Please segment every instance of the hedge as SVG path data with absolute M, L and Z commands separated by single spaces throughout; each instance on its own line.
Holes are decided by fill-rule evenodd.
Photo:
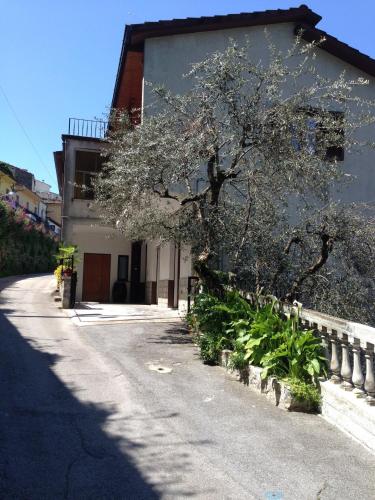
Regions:
M 22 209 L 15 210 L 5 202 L 0 201 L 0 276 L 5 276 L 23 274 L 49 272 L 54 269 L 56 262 L 55 255 L 57 251 L 58 243 L 54 235 L 50 234 L 43 224 L 36 224 L 29 219 Z

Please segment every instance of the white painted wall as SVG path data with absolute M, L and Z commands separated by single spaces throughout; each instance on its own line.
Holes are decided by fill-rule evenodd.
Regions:
M 192 81 L 181 77 L 190 70 L 193 63 L 199 62 L 209 55 L 216 51 L 223 51 L 232 39 L 243 45 L 247 36 L 251 43 L 250 53 L 254 60 L 266 62 L 268 58 L 268 46 L 264 34 L 264 26 L 249 27 L 188 34 L 183 34 L 154 38 L 150 38 L 145 41 L 144 66 L 144 81 L 156 84 L 163 84 L 174 93 L 185 93 L 190 87 Z M 344 171 L 356 177 L 351 183 L 334 195 L 344 201 L 363 201 L 370 202 L 375 201 L 375 151 L 364 148 L 360 155 L 346 153 L 343 165 Z M 334 79 L 345 69 L 347 79 L 362 77 L 369 80 L 369 85 L 365 87 L 358 87 L 357 92 L 360 96 L 375 99 L 375 79 L 327 52 L 318 48 L 316 66 L 320 74 Z M 267 30 L 276 46 L 282 49 L 289 48 L 294 39 L 294 24 L 290 23 L 267 25 Z M 145 113 L 151 112 L 152 108 L 148 108 L 155 100 L 148 85 L 143 89 Z M 375 125 L 362 130 L 360 134 L 361 139 L 373 139 L 375 135 Z
M 185 278 L 193 275 L 192 266 L 191 252 L 190 247 L 186 246 L 181 247 L 180 268 L 180 276 L 181 278 Z
M 75 167 L 76 151 L 87 151 L 100 152 L 100 142 L 93 140 L 83 140 L 78 137 L 74 139 L 68 138 L 65 143 L 65 161 L 64 182 L 63 197 L 64 205 L 63 214 L 64 218 L 98 218 L 98 215 L 93 206 L 93 202 L 90 200 L 74 199 Z
M 83 267 L 84 261 L 84 253 L 111 254 L 110 288 L 111 294 L 114 282 L 117 280 L 118 260 L 119 255 L 129 255 L 129 276 L 130 278 L 131 252 L 131 242 L 123 238 L 120 233 L 109 228 L 91 226 L 87 224 L 74 224 L 72 230 L 72 243 L 78 245 L 79 253 L 79 261 L 77 265 L 77 301 L 82 300 Z M 129 300 L 129 290 L 126 298 Z
M 82 293 L 84 253 L 111 254 L 110 290 L 112 294 L 112 286 L 117 279 L 118 263 L 118 255 L 129 255 L 129 280 L 130 278 L 131 254 L 131 242 L 123 237 L 119 232 L 109 227 L 103 226 L 90 200 L 74 199 L 75 155 L 77 150 L 99 151 L 99 141 L 94 141 L 68 138 L 65 144 L 65 165 L 63 199 L 63 231 L 62 238 L 65 243 L 77 245 L 80 257 L 77 266 L 77 301 L 82 300 Z M 128 289 L 128 301 L 130 296 L 130 290 Z
M 37 179 L 35 179 L 34 185 L 36 193 L 49 193 L 50 191 L 51 186 L 45 182 Z
M 148 282 L 152 281 L 156 281 L 156 275 L 157 253 L 157 247 L 158 243 L 154 241 L 149 240 L 148 239 L 146 243 L 147 245 L 147 255 L 146 274 L 145 281 Z

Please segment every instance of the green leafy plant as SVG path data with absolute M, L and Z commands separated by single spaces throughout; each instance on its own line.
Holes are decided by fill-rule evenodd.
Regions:
M 290 378 L 285 380 L 290 389 L 293 396 L 297 401 L 303 402 L 307 402 L 309 407 L 313 411 L 318 411 L 321 405 L 321 395 L 319 391 L 318 387 L 297 378 Z
M 62 243 L 62 244 L 59 245 L 58 252 L 56 255 L 56 259 L 59 261 L 61 259 L 72 258 L 73 256 L 74 260 L 78 259 L 78 249 L 77 245 L 66 245 Z
M 223 301 L 208 293 L 201 293 L 195 299 L 191 313 L 189 315 L 189 322 L 202 333 L 197 338 L 197 343 L 201 350 L 201 356 L 204 361 L 208 363 L 217 363 L 221 349 L 233 349 L 237 335 L 236 330 L 228 327 L 232 322 L 238 320 L 242 317 L 251 317 L 252 313 L 251 307 L 246 300 L 241 297 L 238 292 L 231 291 L 226 293 Z
M 226 337 L 218 337 L 212 332 L 207 332 L 196 337 L 196 342 L 200 349 L 200 354 L 201 358 L 205 363 L 210 364 L 217 364 L 221 350 L 225 348 L 226 341 Z
M 262 377 L 265 378 L 269 375 L 274 375 L 281 378 L 288 377 L 314 383 L 320 375 L 325 374 L 326 358 L 323 356 L 321 343 L 311 330 L 306 331 L 302 331 L 298 329 L 293 330 L 289 319 L 286 323 L 279 337 L 280 344 L 277 348 L 266 353 L 261 360 L 260 364 L 263 368 Z
M 245 357 L 250 363 L 258 366 L 262 366 L 262 360 L 266 354 L 276 349 L 280 344 L 280 338 L 283 325 L 283 321 L 279 315 L 274 310 L 274 304 L 269 304 L 255 312 L 249 329 L 243 328 L 239 331 L 238 342 L 243 345 L 246 352 Z
M 236 342 L 235 349 L 231 355 L 230 355 L 228 363 L 228 367 L 232 370 L 236 369 L 241 371 L 248 367 L 248 361 L 245 357 L 245 351 L 243 347 L 243 345 L 238 345 L 238 342 Z
M 196 338 L 203 361 L 212 364 L 217 363 L 221 349 L 229 349 L 233 351 L 229 359 L 229 368 L 243 370 L 250 363 L 263 368 L 262 379 L 272 375 L 287 382 L 296 400 L 307 401 L 310 410 L 316 410 L 320 403 L 320 396 L 317 386 L 318 377 L 326 374 L 326 360 L 323 354 L 320 339 L 315 336 L 313 330 L 301 330 L 299 323 L 299 308 L 294 308 L 284 313 L 278 302 L 271 297 L 264 302 L 259 298 L 251 305 L 236 292 L 227 292 L 223 300 L 204 292 L 197 296 L 192 310 L 188 317 L 189 323 L 199 333 Z
M 79 254 L 77 245 L 69 245 L 61 244 L 58 249 L 58 252 L 55 257 L 59 264 L 63 260 L 62 269 L 62 278 L 67 276 L 71 276 L 75 270 L 75 266 L 79 260 Z
M 55 269 L 54 274 L 55 278 L 56 278 L 57 286 L 58 288 L 61 284 L 62 280 L 62 275 L 63 267 L 64 266 L 60 265 Z

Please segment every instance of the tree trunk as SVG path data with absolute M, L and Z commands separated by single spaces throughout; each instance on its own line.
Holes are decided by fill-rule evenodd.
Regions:
M 223 299 L 225 295 L 225 289 L 221 281 L 217 275 L 209 266 L 209 262 L 212 256 L 206 249 L 194 260 L 193 267 L 194 270 L 204 285 L 210 293 L 216 296 L 221 299 Z

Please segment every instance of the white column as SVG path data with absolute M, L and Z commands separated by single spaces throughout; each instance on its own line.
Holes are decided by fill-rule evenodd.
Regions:
M 365 389 L 367 393 L 366 402 L 371 405 L 375 405 L 375 389 L 374 366 L 374 345 L 370 344 L 367 344 L 366 355 L 365 353 L 366 365 L 366 370 Z
M 332 373 L 330 380 L 332 382 L 337 384 L 341 382 L 340 373 L 340 369 L 338 357 L 337 342 L 337 334 L 336 332 L 332 332 L 330 338 L 330 340 L 332 348 L 330 365 L 330 369 Z
M 330 363 L 330 356 L 328 338 L 328 334 L 326 329 L 322 328 L 323 329 L 319 331 L 319 335 L 321 339 L 322 348 L 323 350 L 324 356 L 326 359 L 326 367 L 328 370 Z
M 341 372 L 342 380 L 343 378 L 342 387 L 346 390 L 352 390 L 353 388 L 351 381 L 352 377 L 352 370 L 350 364 L 349 355 L 348 334 L 342 334 L 341 342 L 342 355 Z
M 352 381 L 355 387 L 353 393 L 358 397 L 363 397 L 365 394 L 363 390 L 364 376 L 362 371 L 361 360 L 361 354 L 360 341 L 357 339 L 353 339 L 352 345 L 353 359 L 353 372 Z

